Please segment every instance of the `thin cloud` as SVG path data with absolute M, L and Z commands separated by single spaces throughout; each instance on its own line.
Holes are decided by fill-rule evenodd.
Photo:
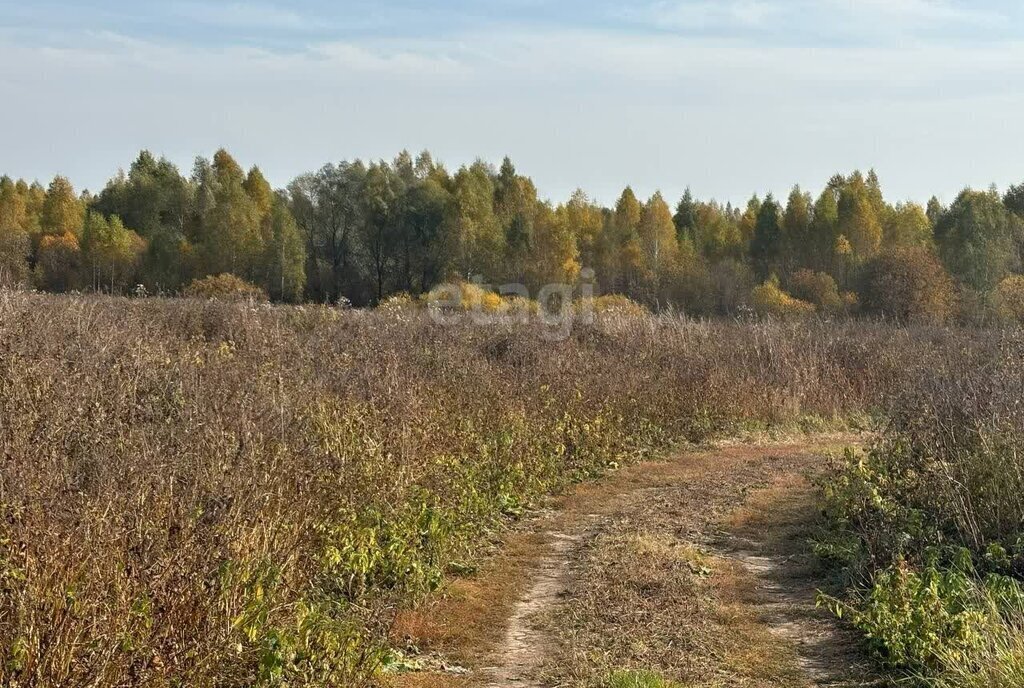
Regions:
M 749 28 L 759 25 L 784 13 L 786 8 L 781 3 L 764 0 L 680 1 L 671 2 L 667 1 L 659 1 L 639 12 L 628 13 L 634 18 L 649 22 L 661 28 L 692 30 L 735 27 Z
M 311 18 L 288 9 L 268 4 L 251 4 L 238 2 L 225 4 L 190 2 L 173 2 L 167 4 L 163 11 L 172 16 L 207 25 L 238 29 L 269 29 L 308 30 L 319 28 L 320 23 Z
M 801 36 L 842 36 L 846 41 L 874 43 L 881 37 L 894 34 L 904 36 L 938 28 L 967 35 L 977 32 L 979 27 L 996 27 L 1010 22 L 1010 17 L 994 7 L 951 0 L 657 0 L 637 9 L 614 10 L 618 16 L 638 25 L 656 29 L 677 31 L 694 34 L 709 33 L 743 36 L 770 33 L 780 42 L 787 42 Z
M 976 24 L 990 24 L 998 21 L 1004 17 L 997 11 L 982 9 L 977 6 L 943 0 L 833 0 L 832 4 L 849 14 L 870 19 L 881 17 L 896 18 L 915 21 L 938 22 L 968 22 Z

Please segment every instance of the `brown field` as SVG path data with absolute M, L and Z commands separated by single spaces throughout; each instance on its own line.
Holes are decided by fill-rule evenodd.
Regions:
M 279 307 L 180 300 L 62 297 L 0 291 L 0 684 L 8 686 L 299 686 L 371 684 L 395 657 L 390 648 L 396 614 L 426 599 L 449 576 L 472 570 L 496 533 L 541 496 L 676 445 L 744 431 L 831 427 L 862 421 L 912 378 L 969 365 L 992 355 L 988 339 L 952 329 L 898 329 L 871 323 L 698 323 L 667 317 L 612 317 L 575 329 L 565 342 L 547 342 L 532 325 L 440 326 L 416 312 L 357 312 L 318 307 Z

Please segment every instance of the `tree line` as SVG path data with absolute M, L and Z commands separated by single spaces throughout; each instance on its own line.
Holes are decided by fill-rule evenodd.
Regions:
M 875 172 L 834 176 L 816 197 L 796 186 L 785 200 L 755 196 L 741 207 L 696 199 L 688 190 L 673 208 L 659 192 L 644 201 L 627 187 L 612 208 L 598 205 L 581 190 L 559 205 L 541 199 L 535 185 L 506 158 L 498 169 L 480 160 L 451 172 L 425 152 L 415 158 L 405 151 L 390 162 L 341 162 L 298 177 L 284 189 L 274 190 L 257 166 L 246 171 L 226 150 L 219 150 L 211 159 L 199 158 L 187 178 L 171 163 L 144 151 L 97 194 L 77 193 L 67 178 L 57 176 L 47 185 L 0 177 L 0 284 L 28 284 L 49 291 L 85 290 L 176 294 L 203 276 L 231 274 L 260 287 L 274 300 L 375 304 L 397 293 L 422 294 L 444 281 L 480 278 L 488 284 L 519 283 L 534 289 L 546 283 L 578 281 L 582 268 L 593 268 L 600 292 L 621 294 L 654 308 L 672 307 L 694 314 L 735 314 L 749 308 L 779 315 L 813 311 L 882 313 L 902 318 L 944 319 L 958 312 L 1024 309 L 1024 183 L 1005 192 L 966 189 L 946 208 L 935 197 L 924 207 L 910 202 L 888 203 Z

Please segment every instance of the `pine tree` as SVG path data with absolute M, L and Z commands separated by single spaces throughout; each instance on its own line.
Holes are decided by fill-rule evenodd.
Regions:
M 759 278 L 765 279 L 778 269 L 783 245 L 781 222 L 781 209 L 770 193 L 759 209 L 754 230 L 754 235 L 751 244 L 751 258 L 756 272 Z
M 697 221 L 698 205 L 694 198 L 690 188 L 688 186 L 676 207 L 676 211 L 673 220 L 677 233 L 677 239 L 680 241 L 687 237 L 695 240 L 695 232 L 697 225 Z
M 812 229 L 812 201 L 810 196 L 802 191 L 799 186 L 795 186 L 789 195 L 782 224 L 783 232 L 783 270 L 788 273 L 794 270 L 798 265 L 802 266 L 808 264 L 811 252 L 809 248 L 811 243 Z
M 826 188 L 815 203 L 812 222 L 811 237 L 808 247 L 810 252 L 808 263 L 814 270 L 823 272 L 832 271 L 834 264 L 834 250 L 838 236 L 838 202 L 837 193 L 834 188 Z

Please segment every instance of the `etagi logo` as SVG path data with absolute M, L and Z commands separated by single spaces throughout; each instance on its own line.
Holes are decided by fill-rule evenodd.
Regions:
M 475 325 L 488 326 L 505 323 L 526 324 L 533 322 L 540 325 L 542 336 L 547 340 L 558 341 L 568 338 L 575 323 L 592 324 L 594 319 L 595 272 L 590 268 L 581 270 L 577 284 L 553 283 L 542 285 L 534 296 L 526 284 L 512 283 L 495 286 L 484 283 L 481 277 L 476 276 L 467 283 L 449 283 L 441 285 L 431 291 L 427 303 L 430 316 L 433 321 L 447 326 L 470 322 Z

